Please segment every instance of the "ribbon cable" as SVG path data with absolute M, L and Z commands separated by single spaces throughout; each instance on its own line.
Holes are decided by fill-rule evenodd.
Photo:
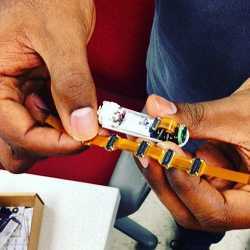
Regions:
M 138 157 L 142 157 L 146 156 L 158 161 L 160 165 L 167 169 L 174 168 L 185 171 L 192 176 L 208 176 L 215 177 L 238 183 L 245 184 L 250 184 L 250 174 L 235 171 L 223 168 L 217 166 L 213 166 L 207 165 L 205 161 L 198 158 L 190 159 L 186 157 L 176 153 L 171 150 L 165 150 L 158 147 L 156 145 L 146 141 L 138 142 L 123 138 L 116 135 L 108 136 L 101 136 L 99 135 L 90 141 L 83 143 L 89 146 L 93 145 L 98 146 L 104 148 L 109 151 L 119 150 L 123 150 L 128 151 L 134 153 Z M 64 130 L 61 124 L 57 119 L 52 116 L 48 116 L 45 123 L 58 130 L 63 131 Z M 174 127 L 172 124 L 169 126 Z

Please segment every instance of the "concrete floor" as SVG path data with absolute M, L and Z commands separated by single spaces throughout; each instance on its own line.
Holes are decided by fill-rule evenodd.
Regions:
M 153 192 L 151 192 L 139 211 L 135 214 L 131 216 L 132 219 L 144 226 L 154 233 L 158 237 L 159 241 L 159 245 L 157 246 L 157 250 L 170 250 L 169 243 L 173 238 L 174 240 L 176 228 L 173 220 L 169 212 L 163 206 L 159 201 Z M 250 230 L 241 230 L 239 231 L 232 231 L 228 232 L 221 242 L 215 245 L 211 246 L 210 250 L 250 250 Z M 114 229 L 112 233 L 111 245 L 110 250 L 134 250 L 136 242 L 126 236 L 115 229 Z

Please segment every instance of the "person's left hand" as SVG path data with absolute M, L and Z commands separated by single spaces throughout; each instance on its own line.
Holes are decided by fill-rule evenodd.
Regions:
M 141 168 L 149 183 L 165 206 L 169 209 L 177 222 L 186 228 L 209 231 L 222 231 L 234 229 L 250 228 L 250 185 L 241 185 L 214 178 L 204 177 L 191 177 L 185 172 L 175 169 L 167 171 L 155 161 L 149 159 L 148 166 Z M 195 157 L 200 157 L 210 164 L 227 168 L 250 169 L 250 80 L 248 80 L 232 95 L 226 98 L 214 101 L 194 104 L 179 104 L 175 105 L 160 97 L 153 95 L 148 98 L 146 107 L 149 114 L 156 117 L 172 116 L 176 120 L 187 125 L 190 130 L 191 137 L 197 139 L 205 139 L 209 142 L 197 151 Z M 173 149 L 181 154 L 186 154 L 179 147 L 168 142 L 165 147 Z

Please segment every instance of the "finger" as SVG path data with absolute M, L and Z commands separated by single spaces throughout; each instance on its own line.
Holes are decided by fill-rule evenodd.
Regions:
M 180 199 L 195 217 L 200 224 L 203 229 L 211 231 L 224 231 L 229 225 L 228 208 L 223 196 L 213 187 L 209 184 L 206 180 L 199 177 L 191 177 L 186 173 L 182 171 L 175 169 L 171 169 L 167 174 L 168 181 L 172 189 L 173 189 Z
M 211 142 L 205 144 L 199 148 L 196 152 L 196 157 L 200 158 L 206 161 L 207 164 L 213 166 L 219 166 L 223 168 L 232 169 L 233 169 L 233 165 L 232 164 L 224 154 L 218 145 L 218 143 L 211 143 Z M 206 178 L 210 184 L 218 190 L 223 191 L 227 189 L 233 187 L 234 183 L 229 181 L 214 177 L 206 177 Z
M 156 162 L 148 159 L 149 163 L 147 168 L 140 166 L 140 161 L 136 158 L 137 164 L 148 181 L 153 190 L 155 191 L 159 198 L 162 202 L 169 210 L 177 222 L 182 225 L 191 228 L 196 229 L 200 228 L 198 223 L 190 212 L 184 204 L 175 193 L 170 186 L 166 178 L 166 174 L 165 169 Z M 166 149 L 171 149 L 180 153 L 182 153 L 179 147 L 172 143 L 166 143 L 160 146 Z
M 77 142 L 65 133 L 62 133 L 53 128 L 39 127 L 26 108 L 22 105 L 24 98 L 18 88 L 19 85 L 16 79 L 4 77 L 6 78 L 1 78 L 0 93 L 0 113 L 1 117 L 0 130 L 0 136 L 7 142 L 20 148 L 23 148 L 31 152 L 35 152 L 43 156 L 62 154 L 74 152 L 80 150 L 82 146 L 81 143 Z
M 50 116 L 50 111 L 47 106 L 39 96 L 33 93 L 27 97 L 25 101 L 25 105 L 32 117 L 41 124 L 47 126 L 49 125 L 62 133 L 66 132 L 65 131 L 62 126 L 61 122 L 58 118 L 51 115 Z M 100 129 L 98 133 L 99 135 L 108 136 L 110 136 L 109 135 L 108 131 L 104 129 Z M 82 151 L 88 148 L 87 146 L 83 145 L 82 144 L 81 151 Z M 79 153 L 79 149 L 75 152 L 70 152 L 70 154 L 75 153 Z M 48 119 L 50 119 L 50 121 L 48 124 Z
M 234 189 L 228 190 L 224 192 L 225 203 L 226 203 L 229 209 L 227 210 L 228 212 L 228 216 L 230 220 L 230 229 L 248 229 L 250 224 L 250 220 L 249 216 L 250 212 L 250 205 L 249 207 L 250 199 L 250 185 L 246 185 L 242 187 L 242 188 L 238 190 Z
M 86 47 L 86 32 L 83 24 L 76 22 L 76 18 L 72 18 L 72 23 L 69 23 L 61 29 L 61 20 L 55 20 L 55 26 L 47 28 L 45 40 L 36 41 L 35 45 L 39 53 L 43 58 L 48 68 L 51 78 L 51 88 L 52 94 L 56 107 L 66 131 L 77 140 L 82 141 L 88 140 L 92 138 L 97 134 L 98 130 L 97 116 L 96 113 L 97 105 L 95 87 L 94 83 L 88 63 Z M 69 17 L 65 17 L 70 21 Z M 54 29 L 56 25 L 57 30 Z
M 177 112 L 172 117 L 178 121 L 187 125 L 190 131 L 191 138 L 204 139 L 211 139 L 223 141 L 236 144 L 246 140 L 245 135 L 249 128 L 246 126 L 248 118 L 248 110 L 244 108 L 249 105 L 249 98 L 245 98 L 241 95 L 236 95 L 218 100 L 207 102 L 192 104 L 177 104 Z M 146 106 L 149 114 L 153 116 L 158 116 L 162 117 L 172 115 L 173 113 L 172 102 L 171 104 L 163 98 L 155 95 L 153 95 L 148 98 Z M 236 125 L 240 119 L 243 122 L 240 131 Z
M 50 113 L 50 111 L 46 105 L 40 97 L 34 93 L 32 93 L 26 97 L 25 104 L 25 106 L 28 110 L 31 115 L 34 119 L 42 124 L 43 124 Z
M 3 168 L 11 172 L 15 173 L 19 173 L 23 172 L 33 165 L 38 159 L 39 158 L 28 156 L 18 154 L 17 150 L 15 150 L 8 144 L 5 141 L 0 138 L 0 152 L 1 150 L 0 158 L 0 162 Z

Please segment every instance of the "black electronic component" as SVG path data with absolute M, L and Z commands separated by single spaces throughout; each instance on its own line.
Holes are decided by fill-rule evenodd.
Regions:
M 162 128 L 157 129 L 156 131 L 152 131 L 150 135 L 151 138 L 154 138 L 161 141 L 170 141 L 176 143 L 177 143 L 177 139 L 175 135 L 173 134 L 169 134 L 171 133 L 166 132 L 166 130 Z
M 134 154 L 138 157 L 143 157 L 149 145 L 149 143 L 145 141 L 142 141 L 139 146 L 137 152 Z
M 165 153 L 165 154 L 162 160 L 162 165 L 168 168 L 169 168 L 169 164 L 172 160 L 174 155 L 174 151 L 170 149 Z
M 155 118 L 151 126 L 149 131 L 151 132 L 149 133 L 155 132 L 157 130 L 161 120 L 159 119 L 161 118 Z
M 200 158 L 195 158 L 197 159 L 194 159 L 193 163 L 190 169 L 189 174 L 192 176 L 197 176 L 199 173 L 201 167 L 202 161 Z
M 115 150 L 114 149 L 114 145 L 116 141 L 117 141 L 119 137 L 116 135 L 112 135 L 109 139 L 109 140 L 106 146 L 106 150 L 111 151 Z

